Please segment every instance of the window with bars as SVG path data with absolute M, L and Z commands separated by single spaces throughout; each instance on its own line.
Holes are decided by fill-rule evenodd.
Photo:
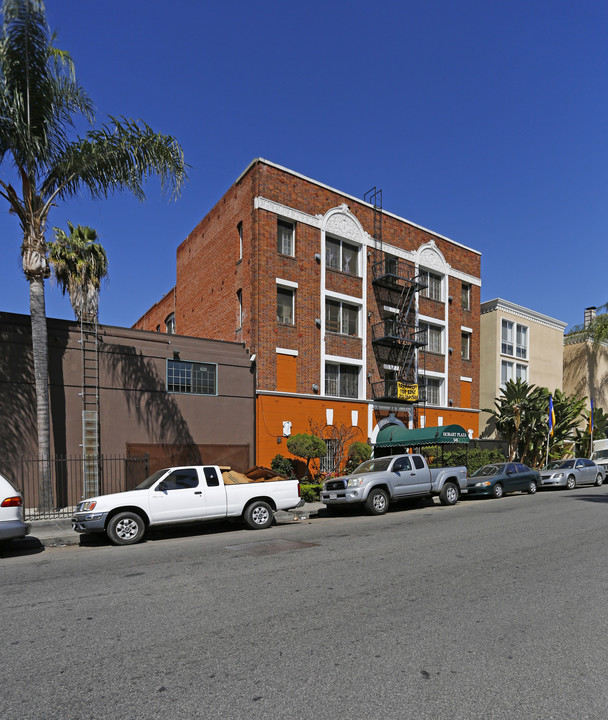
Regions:
M 358 275 L 358 257 L 359 249 L 357 246 L 338 239 L 326 237 L 326 265 L 328 269 L 337 270 L 350 275 Z
M 212 363 L 206 363 L 190 362 L 178 360 L 167 360 L 167 390 L 171 393 L 182 393 L 206 395 L 217 395 L 217 365 Z
M 333 300 L 326 300 L 326 331 L 333 332 L 353 336 L 358 336 L 358 320 L 359 310 L 358 306 Z
M 336 456 L 338 449 L 338 441 L 335 439 L 325 439 L 324 442 L 326 443 L 327 451 L 326 455 L 320 459 L 320 472 L 327 473 L 332 473 L 336 468 Z
M 442 299 L 442 275 L 425 270 L 421 270 L 420 275 L 422 280 L 427 287 L 422 290 L 420 294 L 424 297 L 434 300 L 441 301 Z
M 295 227 L 294 223 L 282 220 L 277 220 L 277 249 L 280 254 L 291 256 L 294 256 L 294 241 Z
M 351 365 L 327 363 L 325 369 L 325 394 L 329 396 L 342 397 L 357 398 L 359 394 L 359 379 L 360 367 Z
M 295 293 L 294 289 L 277 286 L 277 322 L 284 324 L 289 324 L 293 325 L 295 316 L 294 309 Z

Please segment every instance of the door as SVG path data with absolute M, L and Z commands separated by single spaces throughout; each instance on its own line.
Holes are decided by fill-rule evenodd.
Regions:
M 390 472 L 390 482 L 395 497 L 406 497 L 419 494 L 423 494 L 429 491 L 428 472 L 427 468 L 420 469 L 416 468 L 411 461 L 418 456 L 402 456 L 395 459 Z
M 220 481 L 216 467 L 213 466 L 203 467 L 204 482 L 203 486 L 205 503 L 205 509 L 206 517 L 211 518 L 221 518 L 226 516 L 227 512 L 227 508 L 226 487 Z
M 174 470 L 166 476 L 149 491 L 151 521 L 154 523 L 173 522 L 195 520 L 204 516 L 204 495 L 197 468 L 181 468 Z
M 519 485 L 520 481 L 520 477 L 516 470 L 514 463 L 508 463 L 505 469 L 504 492 L 513 492 L 520 489 Z

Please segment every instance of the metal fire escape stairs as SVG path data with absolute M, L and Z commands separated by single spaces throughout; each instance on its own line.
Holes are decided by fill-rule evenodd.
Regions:
M 99 495 L 100 485 L 99 469 L 100 457 L 99 428 L 99 334 L 97 318 L 95 315 L 81 317 L 80 328 L 80 337 L 82 364 L 82 389 L 80 394 L 83 402 L 82 419 L 83 492 L 84 498 Z
M 418 324 L 416 294 L 427 286 L 419 275 L 415 275 L 415 267 L 404 259 L 387 254 L 383 248 L 382 227 L 382 191 L 373 188 L 363 197 L 374 206 L 374 249 L 372 267 L 372 279 L 380 320 L 372 325 L 372 342 L 380 380 L 372 382 L 372 396 L 375 401 L 405 402 L 399 392 L 400 387 L 418 385 L 418 349 L 427 345 L 426 331 L 420 328 Z M 424 401 L 424 392 L 419 392 L 418 402 Z

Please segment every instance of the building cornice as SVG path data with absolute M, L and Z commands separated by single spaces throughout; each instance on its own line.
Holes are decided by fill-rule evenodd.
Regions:
M 481 286 L 481 279 L 452 267 L 446 262 L 441 267 L 428 261 L 430 248 L 435 248 L 436 252 L 440 252 L 433 240 L 414 251 L 409 251 L 383 242 L 383 250 L 391 255 L 405 259 L 416 266 L 423 257 L 425 267 L 435 268 L 454 278 L 476 286 Z M 254 200 L 254 209 L 261 209 L 295 222 L 299 222 L 321 230 L 325 219 L 325 215 L 312 215 L 261 196 L 256 196 Z M 350 225 L 346 225 L 344 221 L 339 225 L 335 220 L 332 226 L 331 217 L 328 221 L 327 230 L 331 233 L 360 241 L 362 237 L 370 250 L 375 248 L 375 239 L 362 229 L 359 236 L 353 232 Z M 350 213 L 348 207 L 344 204 L 334 208 L 342 218 L 345 213 Z M 421 248 L 427 251 L 425 255 L 421 253 Z
M 361 205 L 374 209 L 374 205 L 321 182 L 263 158 L 257 158 L 252 161 L 238 177 L 234 184 L 238 183 L 256 163 L 262 163 L 276 169 L 294 176 L 349 199 Z M 391 217 L 432 235 L 445 241 L 481 256 L 481 252 L 473 249 L 448 237 L 438 233 L 388 211 L 382 209 L 382 214 Z
M 551 317 L 500 298 L 497 298 L 492 300 L 480 303 L 480 310 L 481 314 L 486 314 L 491 312 L 500 311 L 505 312 L 528 321 L 537 323 L 556 330 L 563 332 L 567 326 L 569 324 Z

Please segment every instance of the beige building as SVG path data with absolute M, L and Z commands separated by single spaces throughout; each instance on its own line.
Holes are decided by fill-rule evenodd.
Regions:
M 604 412 L 608 411 L 608 343 L 596 343 L 588 339 L 584 330 L 572 333 L 564 337 L 563 379 L 563 390 L 569 395 L 576 395 L 580 397 L 587 397 L 587 409 L 590 409 L 590 399 L 593 398 L 595 409 L 602 408 Z M 596 318 L 596 308 L 586 308 L 585 313 L 585 328 Z
M 501 388 L 507 381 L 520 379 L 534 385 L 545 387 L 552 391 L 557 388 L 562 389 L 563 372 L 564 334 L 566 323 L 508 301 L 498 298 L 480 304 L 480 409 L 494 407 L 496 398 L 500 395 Z M 482 412 L 480 416 L 480 436 L 490 437 L 493 433 L 493 427 L 487 424 L 491 414 Z

